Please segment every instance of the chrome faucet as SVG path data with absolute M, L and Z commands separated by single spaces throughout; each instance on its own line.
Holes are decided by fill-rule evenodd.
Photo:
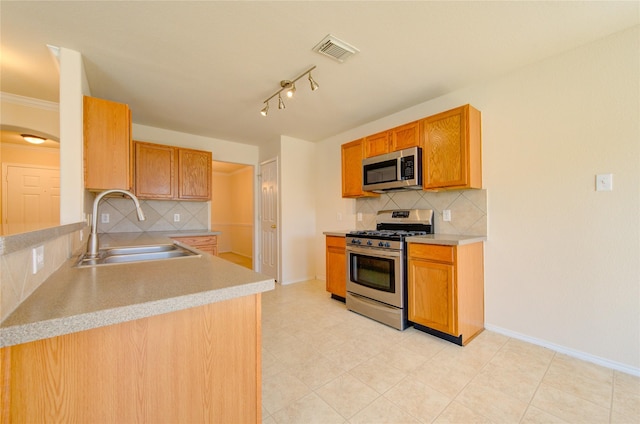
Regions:
M 87 250 L 85 257 L 94 258 L 98 255 L 98 247 L 99 243 L 97 231 L 97 224 L 98 206 L 100 201 L 105 196 L 112 193 L 120 193 L 129 196 L 135 204 L 137 211 L 138 220 L 144 221 L 145 217 L 140 205 L 139 201 L 135 195 L 129 191 L 117 189 L 110 189 L 102 192 L 96 196 L 93 205 L 93 210 L 91 232 L 88 239 Z

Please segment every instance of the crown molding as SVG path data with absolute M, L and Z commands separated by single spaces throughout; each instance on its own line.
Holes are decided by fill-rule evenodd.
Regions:
M 0 100 L 3 102 L 11 103 L 24 106 L 59 112 L 59 103 L 44 100 L 22 96 L 10 93 L 0 92 Z

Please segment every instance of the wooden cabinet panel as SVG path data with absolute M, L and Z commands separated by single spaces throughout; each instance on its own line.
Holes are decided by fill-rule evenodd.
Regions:
M 212 156 L 211 152 L 180 148 L 171 146 L 135 141 L 135 194 L 139 197 L 145 199 L 167 199 L 184 200 L 207 201 L 211 199 L 211 176 Z
M 379 196 L 379 194 L 370 192 L 366 192 L 362 190 L 363 177 L 362 172 L 362 163 L 364 152 L 363 138 L 341 145 L 342 174 L 342 197 L 355 198 L 360 197 Z
M 344 299 L 346 296 L 346 241 L 345 237 L 331 236 L 326 236 L 326 290 L 331 293 Z
M 131 114 L 128 105 L 86 96 L 83 100 L 84 170 L 85 189 L 96 190 L 119 189 L 130 190 L 132 186 Z
M 390 131 L 391 135 L 391 146 L 390 151 L 395 151 L 413 147 L 420 147 L 421 143 L 420 136 L 420 122 L 416 121 L 393 129 Z
M 135 141 L 135 193 L 139 198 L 146 199 L 172 199 L 176 197 L 175 168 L 175 147 L 141 142 Z
M 409 320 L 448 334 L 457 335 L 457 326 L 454 318 L 456 310 L 456 299 L 454 273 L 453 265 L 438 263 L 413 258 L 410 262 L 409 272 L 411 276 L 408 288 L 409 308 Z
M 3 423 L 77 422 L 82 423 L 132 423 L 137 422 L 160 423 L 198 422 L 227 423 L 261 423 L 261 295 L 257 294 L 179 311 L 4 348 L 0 350 L 2 362 L 3 387 L 0 396 Z
M 178 198 L 188 200 L 211 200 L 211 178 L 212 156 L 211 152 L 193 150 L 180 148 L 178 151 Z
M 451 246 L 408 243 L 408 316 L 410 321 L 452 336 L 457 343 L 466 344 L 484 329 L 484 276 L 483 243 L 479 242 L 466 245 Z
M 423 185 L 425 189 L 444 188 L 482 188 L 480 112 L 469 105 L 465 105 L 427 118 L 422 121 L 423 147 Z
M 199 236 L 177 237 L 171 237 L 175 240 L 210 254 L 214 256 L 218 256 L 217 239 L 217 235 L 213 235 L 209 236 Z
M 454 261 L 455 248 L 452 246 L 442 245 L 420 244 L 412 244 L 411 256 L 429 260 L 449 263 L 453 263 Z
M 385 131 L 374 135 L 368 136 L 364 139 L 365 153 L 365 158 L 367 158 L 391 152 L 390 151 L 390 146 L 389 131 Z

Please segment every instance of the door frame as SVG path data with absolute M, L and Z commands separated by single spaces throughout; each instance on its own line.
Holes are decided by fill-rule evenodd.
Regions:
M 259 225 L 258 226 L 259 239 L 258 248 L 258 262 L 260 265 L 258 272 L 262 272 L 263 245 L 262 240 L 262 194 L 262 167 L 271 163 L 275 163 L 276 171 L 276 224 L 277 226 L 276 231 L 277 239 L 276 248 L 277 252 L 276 271 L 276 282 L 282 282 L 281 238 L 281 222 L 280 187 L 279 158 L 277 155 L 276 157 L 260 162 L 260 166 L 258 176 L 258 190 L 260 202 L 257 211 Z

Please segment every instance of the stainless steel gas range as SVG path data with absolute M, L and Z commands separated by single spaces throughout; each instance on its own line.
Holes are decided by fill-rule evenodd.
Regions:
M 407 313 L 407 276 L 406 241 L 407 237 L 434 233 L 433 220 L 433 211 L 424 209 L 408 209 L 406 210 L 386 210 L 378 212 L 376 220 L 376 230 L 358 231 L 351 232 L 346 235 L 347 276 L 346 283 L 347 292 L 346 305 L 348 309 L 400 330 L 404 330 L 408 326 Z

